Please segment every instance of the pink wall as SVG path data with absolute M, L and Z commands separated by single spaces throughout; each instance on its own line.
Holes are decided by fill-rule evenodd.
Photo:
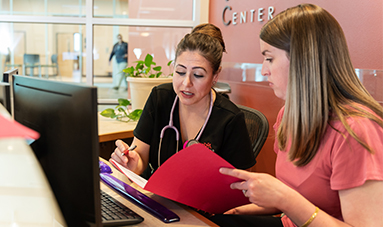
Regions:
M 355 68 L 372 69 L 383 69 L 383 0 L 370 0 L 366 1 L 352 0 L 312 0 L 310 3 L 316 4 L 324 8 L 332 14 L 338 21 L 344 30 L 349 47 L 353 63 Z M 224 57 L 224 61 L 229 62 L 237 62 L 262 63 L 259 46 L 259 31 L 267 20 L 267 15 L 262 16 L 265 20 L 262 22 L 255 21 L 250 23 L 250 9 L 256 9 L 255 17 L 257 16 L 258 8 L 265 8 L 265 15 L 268 7 L 273 6 L 275 9 L 275 15 L 287 8 L 304 2 L 300 0 L 259 0 L 255 1 L 251 0 L 232 0 L 228 1 L 220 0 L 210 0 L 210 4 L 209 21 L 221 28 L 227 45 L 228 52 Z M 226 20 L 231 19 L 233 11 L 239 13 L 247 10 L 248 17 L 246 23 L 240 23 L 239 15 L 235 26 L 232 22 L 229 26 L 225 26 L 222 21 L 222 13 L 225 6 L 231 6 L 233 10 L 227 10 L 226 15 Z
M 296 0 L 274 0 L 270 1 L 262 0 L 210 0 L 210 4 L 209 21 L 221 28 L 227 48 L 227 54 L 224 54 L 223 62 L 230 63 L 262 63 L 262 57 L 260 53 L 259 40 L 259 32 L 261 28 L 267 21 L 267 10 L 272 5 L 275 9 L 275 15 L 287 8 L 303 2 Z M 324 8 L 332 14 L 338 21 L 341 25 L 345 33 L 352 59 L 355 68 L 383 70 L 383 0 L 377 0 L 361 1 L 357 0 L 312 0 L 311 3 L 316 4 Z M 276 98 L 271 88 L 267 86 L 267 83 L 261 82 L 242 81 L 242 69 L 230 68 L 224 68 L 220 75 L 220 80 L 229 83 L 232 91 L 229 98 L 235 103 L 251 107 L 259 110 L 266 115 L 269 122 L 270 129 L 268 138 L 260 153 L 257 158 L 257 164 L 253 167 L 252 171 L 263 172 L 275 175 L 275 160 L 276 156 L 273 150 L 274 136 L 273 125 L 275 122 L 278 111 L 284 104 L 283 100 Z M 225 26 L 222 20 L 223 9 L 227 6 L 231 6 L 231 11 L 227 10 L 225 16 L 225 21 L 232 19 L 232 13 L 237 12 L 236 24 Z M 258 8 L 264 8 L 264 13 L 263 17 L 264 21 L 258 23 Z M 246 22 L 240 23 L 240 13 L 246 11 L 247 15 Z M 250 10 L 255 9 L 254 20 L 251 23 Z M 375 92 L 382 89 L 374 87 L 370 90 Z M 381 84 L 382 80 L 380 83 L 372 83 L 369 85 Z M 376 99 L 382 102 L 383 99 Z M 378 93 L 375 97 L 380 97 Z

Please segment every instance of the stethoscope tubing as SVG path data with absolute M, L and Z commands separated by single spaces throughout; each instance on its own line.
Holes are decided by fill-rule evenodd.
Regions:
M 178 153 L 179 139 L 179 132 L 177 128 L 173 125 L 173 116 L 174 110 L 178 100 L 178 97 L 177 94 L 174 100 L 170 114 L 169 124 L 162 129 L 160 135 L 160 139 L 158 153 L 158 167 L 160 167 L 160 160 L 161 152 L 162 140 L 166 129 L 173 129 L 176 133 L 176 140 L 177 144 L 176 149 L 176 153 Z M 206 126 L 211 114 L 213 105 L 213 94 L 211 90 L 210 92 L 210 101 L 209 110 L 207 116 L 203 125 L 195 140 L 196 141 L 198 141 L 200 138 Z

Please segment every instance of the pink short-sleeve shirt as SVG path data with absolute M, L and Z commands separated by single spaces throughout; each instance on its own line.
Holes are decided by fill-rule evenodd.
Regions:
M 351 117 L 346 120 L 354 132 L 373 149 L 374 153 L 370 153 L 348 134 L 346 130 L 340 121 L 331 121 L 332 127 L 327 127 L 325 134 L 321 142 L 318 152 L 309 164 L 302 167 L 298 167 L 288 160 L 288 152 L 280 151 L 278 148 L 277 141 L 275 141 L 274 148 L 277 154 L 276 167 L 276 177 L 283 182 L 298 192 L 311 202 L 330 215 L 343 221 L 338 191 L 348 189 L 360 186 L 364 184 L 366 180 L 383 180 L 383 130 L 377 123 L 362 117 Z M 277 131 L 283 115 L 284 109 L 282 107 L 273 130 Z M 285 215 L 282 219 L 284 226 L 295 226 Z

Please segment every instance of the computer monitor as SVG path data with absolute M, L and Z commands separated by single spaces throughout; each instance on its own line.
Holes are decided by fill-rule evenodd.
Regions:
M 10 91 L 10 87 L 9 83 L 0 82 L 0 104 L 2 104 L 7 110 L 11 115 L 11 108 Z
M 97 112 L 97 88 L 76 83 L 67 83 L 15 75 L 13 77 L 14 119 L 20 123 L 40 133 L 40 138 L 32 143 L 31 146 L 45 173 L 57 200 L 68 226 L 101 226 L 100 180 L 98 163 L 99 157 L 98 123 Z
M 13 68 L 13 69 L 7 71 L 3 73 L 3 76 L 1 81 L 0 82 L 0 102 L 7 110 L 11 115 L 12 113 L 12 102 L 10 92 L 11 94 L 10 87 L 9 79 L 12 75 L 16 75 L 18 74 L 18 70 L 17 68 Z
M 18 74 L 18 70 L 17 68 L 13 68 L 9 70 L 4 72 L 3 74 L 3 78 L 2 78 L 1 82 L 9 83 L 10 82 L 9 79 L 9 77 L 10 79 L 12 75 L 16 75 Z

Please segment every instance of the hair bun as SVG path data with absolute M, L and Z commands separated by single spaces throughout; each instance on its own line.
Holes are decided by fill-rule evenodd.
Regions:
M 195 33 L 208 35 L 218 40 L 222 47 L 223 48 L 223 52 L 227 52 L 226 51 L 225 45 L 222 34 L 220 29 L 214 25 L 209 23 L 204 23 L 206 24 L 201 24 L 197 26 L 192 30 L 191 34 Z

